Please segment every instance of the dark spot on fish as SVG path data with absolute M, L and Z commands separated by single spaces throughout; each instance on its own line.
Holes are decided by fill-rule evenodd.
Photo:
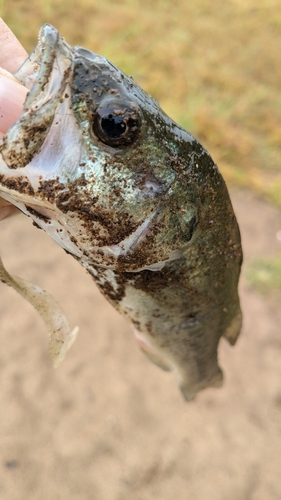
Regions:
M 57 179 L 43 180 L 39 181 L 38 193 L 42 193 L 42 195 L 43 199 L 48 200 L 50 203 L 54 203 L 55 200 L 57 195 L 57 192 L 62 193 L 60 192 L 64 192 L 65 186 L 64 184 L 59 181 L 59 178 L 55 178 Z
M 1 175 L 0 176 L 0 180 L 1 184 L 9 189 L 14 190 L 22 194 L 27 194 L 31 196 L 35 195 L 34 194 L 34 190 L 30 183 L 25 176 L 19 177 L 14 177 L 5 178 L 5 176 Z
M 32 225 L 38 229 L 42 230 L 42 226 L 41 228 L 38 224 L 34 219 L 32 222 Z
M 108 278 L 106 269 L 101 268 L 99 267 L 94 273 L 90 272 L 94 278 L 99 288 L 104 295 L 112 302 L 116 304 L 120 303 L 125 294 L 125 288 L 126 280 L 122 274 L 117 273 L 113 271 L 114 279 L 116 283 L 116 290 Z
M 32 215 L 38 219 L 39 219 L 46 223 L 49 223 L 51 219 L 49 218 L 51 217 L 46 216 L 27 205 L 26 204 L 26 208 L 29 214 Z
M 169 268 L 165 268 L 156 272 L 145 270 L 138 272 L 133 273 L 123 272 L 124 279 L 133 279 L 133 286 L 137 289 L 153 294 L 162 290 L 166 288 L 168 282 L 170 286 L 176 283 L 179 284 L 180 280 L 173 270 L 167 269 Z

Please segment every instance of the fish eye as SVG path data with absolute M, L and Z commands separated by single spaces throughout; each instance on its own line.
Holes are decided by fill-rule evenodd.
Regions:
M 139 134 L 141 126 L 141 120 L 138 108 L 135 104 L 116 102 L 106 102 L 100 105 L 95 112 L 93 119 L 93 131 L 100 141 L 109 146 L 115 147 L 119 147 L 131 145 L 137 138 Z

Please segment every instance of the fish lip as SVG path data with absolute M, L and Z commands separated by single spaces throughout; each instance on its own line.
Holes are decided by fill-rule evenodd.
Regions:
M 52 26 L 48 24 L 44 24 L 41 28 L 39 33 L 37 46 L 15 74 L 16 78 L 20 81 L 30 90 L 25 103 L 26 106 L 30 106 L 30 104 L 33 100 L 44 88 L 48 81 L 53 68 L 53 64 L 56 54 L 56 49 L 57 43 L 60 37 L 59 32 Z
M 57 29 L 49 24 L 44 24 L 40 30 L 37 45 L 34 50 L 15 74 L 16 78 L 25 86 L 29 89 L 24 105 L 23 113 L 37 110 L 41 103 L 51 99 L 59 90 L 60 86 L 67 78 L 69 70 L 72 66 L 73 58 L 73 49 L 60 35 Z M 57 84 L 53 83 L 55 79 L 59 82 Z

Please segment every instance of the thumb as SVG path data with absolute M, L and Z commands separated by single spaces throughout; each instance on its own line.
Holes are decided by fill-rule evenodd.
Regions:
M 0 74 L 0 138 L 4 135 L 11 126 L 19 119 L 28 90 L 23 86 L 15 81 L 11 80 Z

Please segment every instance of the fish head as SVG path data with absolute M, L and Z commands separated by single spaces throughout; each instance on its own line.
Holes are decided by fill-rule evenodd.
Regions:
M 142 90 L 136 83 L 103 57 L 80 47 L 70 47 L 53 26 L 45 25 L 41 28 L 37 47 L 16 74 L 17 78 L 30 89 L 20 118 L 9 130 L 0 144 L 2 159 L 0 167 L 0 194 L 30 217 L 67 251 L 72 254 L 87 267 L 93 264 L 125 271 L 148 269 L 159 269 L 168 261 L 178 258 L 190 240 L 197 222 L 196 207 L 196 187 L 182 194 L 176 170 L 181 167 L 178 157 L 178 150 L 184 144 L 192 149 L 196 140 L 168 118 L 155 101 Z M 192 154 L 188 161 L 192 162 Z

